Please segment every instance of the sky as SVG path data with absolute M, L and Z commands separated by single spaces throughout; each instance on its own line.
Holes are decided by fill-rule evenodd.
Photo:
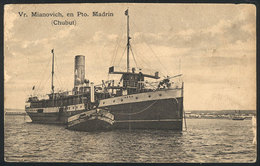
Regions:
M 111 79 L 108 73 L 108 68 L 113 65 L 122 68 L 126 67 L 126 55 L 124 51 L 126 44 L 126 21 L 125 10 L 129 9 L 131 45 L 133 53 L 130 57 L 130 67 L 138 67 L 150 72 L 159 71 L 161 78 L 182 73 L 184 84 L 184 109 L 191 110 L 227 110 L 232 109 L 247 110 L 245 109 L 256 110 L 256 10 L 255 5 L 243 4 L 134 4 L 88 4 L 28 4 L 4 5 L 4 98 L 5 108 L 24 108 L 27 97 L 32 94 L 45 94 L 51 92 L 51 50 L 54 49 L 55 55 L 55 74 L 54 79 L 55 89 L 72 90 L 74 81 L 74 56 L 79 55 L 84 55 L 86 60 L 86 78 L 98 85 L 102 80 Z M 31 17 L 31 12 L 49 13 L 58 12 L 63 14 L 64 18 L 46 17 Z M 113 17 L 93 17 L 91 13 L 96 11 L 113 13 Z M 52 20 L 67 21 L 75 21 L 77 25 L 53 25 Z M 67 12 L 77 14 L 77 12 L 89 13 L 89 17 L 66 17 Z M 20 17 L 18 12 L 25 12 L 29 17 Z M 31 90 L 34 85 L 36 90 Z

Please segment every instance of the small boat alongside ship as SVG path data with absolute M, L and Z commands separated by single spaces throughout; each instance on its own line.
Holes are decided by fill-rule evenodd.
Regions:
M 147 74 L 140 71 L 138 73 L 134 67 L 130 71 L 129 60 L 130 43 L 129 28 L 129 16 L 127 9 L 124 14 L 127 16 L 127 71 L 119 71 L 113 66 L 109 68 L 109 74 L 121 75 L 120 82 L 115 86 L 115 80 L 102 81 L 102 85 L 96 85 L 85 78 L 85 58 L 82 54 L 75 57 L 74 79 L 74 87 L 71 94 L 68 92 L 55 92 L 53 82 L 54 69 L 53 65 L 54 61 L 54 50 L 51 51 L 53 55 L 51 92 L 48 99 L 40 99 L 36 96 L 31 97 L 27 100 L 27 104 L 25 110 L 32 120 L 32 122 L 41 123 L 54 123 L 67 125 L 67 128 L 72 130 L 89 131 L 117 129 L 159 129 L 182 130 L 183 116 L 183 98 L 184 82 L 173 82 L 172 79 L 181 77 L 181 74 L 159 80 L 159 71 L 152 74 Z M 157 84 L 155 88 L 148 87 L 145 78 L 154 79 Z
M 71 130 L 84 131 L 106 131 L 112 129 L 112 127 L 114 123 L 114 115 L 105 110 L 101 109 L 95 109 L 93 110 L 87 111 L 68 118 L 67 129 Z

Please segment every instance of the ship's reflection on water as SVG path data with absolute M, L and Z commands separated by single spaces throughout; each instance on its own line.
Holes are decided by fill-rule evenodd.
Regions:
M 178 132 L 163 130 L 117 130 L 105 132 L 81 132 L 66 130 L 63 126 L 36 124 L 28 122 L 29 117 L 17 116 L 5 116 L 5 160 L 9 161 L 60 162 L 164 162 L 168 163 L 191 162 L 254 162 L 256 158 L 256 145 L 252 143 L 254 135 L 251 129 L 252 125 L 250 120 L 239 121 L 235 121 L 223 119 L 187 119 L 188 131 Z

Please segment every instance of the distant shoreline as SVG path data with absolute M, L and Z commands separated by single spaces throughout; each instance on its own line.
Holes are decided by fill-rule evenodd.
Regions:
M 187 119 L 219 119 L 232 120 L 232 118 L 228 117 L 184 117 Z M 252 116 L 248 116 L 247 118 L 246 116 L 244 120 L 251 120 L 252 118 Z
M 5 115 L 26 115 L 26 112 L 5 112 Z

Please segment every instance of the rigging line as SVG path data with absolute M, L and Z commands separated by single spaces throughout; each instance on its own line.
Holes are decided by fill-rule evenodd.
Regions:
M 165 71 L 167 71 L 168 71 L 166 67 L 164 67 L 166 66 L 162 64 L 160 60 L 156 54 L 150 46 L 150 45 L 145 42 L 145 43 L 150 49 L 158 61 L 161 66 L 162 66 Z M 163 73 L 163 72 L 162 71 L 162 73 Z M 167 73 L 168 72 L 166 72 L 166 73 Z
M 151 86 L 156 89 L 157 87 L 157 85 L 151 85 L 153 84 L 149 82 L 147 83 L 150 87 Z
M 107 74 L 107 80 L 109 80 L 110 76 L 109 71 Z
M 117 48 L 115 56 L 116 54 L 117 56 L 118 52 L 119 49 L 120 45 L 120 44 L 123 40 L 123 34 L 121 34 L 121 37 L 118 43 L 118 47 Z M 116 60 L 116 55 L 115 57 L 113 63 L 114 65 Z
M 60 69 L 57 62 L 58 62 L 56 56 L 54 56 L 55 60 L 54 66 L 55 64 L 56 68 L 56 71 L 54 72 L 59 72 L 59 68 Z
M 148 67 L 146 68 L 152 68 L 152 66 L 149 62 L 145 57 L 143 54 L 140 53 L 138 54 L 143 56 L 138 56 L 139 58 L 142 62 L 143 63 Z M 134 41 L 134 40 L 133 39 L 133 41 Z M 143 67 L 143 66 L 142 65 L 142 67 Z
M 60 78 L 56 75 L 59 74 L 61 74 L 59 75 L 63 78 L 61 79 L 64 79 L 61 72 L 60 71 L 60 67 L 57 62 L 58 62 L 56 58 L 56 56 L 54 56 L 56 64 L 55 62 L 56 69 L 56 73 L 58 74 L 54 74 L 54 75 L 56 79 L 56 80 L 60 81 L 61 85 L 59 86 L 63 86 L 62 81 L 58 79 Z
M 117 39 L 115 47 L 114 54 L 111 60 L 111 64 L 110 62 L 111 65 L 110 66 L 114 65 L 115 60 L 118 52 L 119 45 L 121 42 L 123 38 L 123 29 L 121 25 L 121 29 L 119 30 L 121 30 L 117 38 Z
M 68 87 L 69 81 L 66 81 L 66 77 L 59 71 L 58 72 L 60 76 L 61 74 L 61 78 L 60 78 L 57 76 L 59 78 L 62 85 L 64 89 Z
M 46 83 L 50 80 L 51 76 L 50 74 L 49 76 L 45 81 L 43 86 L 43 90 L 46 86 Z
M 147 67 L 148 68 L 152 68 L 151 65 L 148 61 L 149 60 L 145 60 L 147 59 L 142 56 L 139 56 L 139 57 L 143 64 L 144 63 Z M 140 54 L 139 53 L 139 55 L 140 55 Z
M 152 85 L 150 85 L 148 86 L 146 85 L 146 87 L 148 87 L 148 88 L 152 88 L 153 90 L 156 90 L 157 89 L 157 86 L 152 86 Z M 150 87 L 149 86 L 150 86 Z
M 65 89 L 66 86 L 67 88 L 68 82 L 69 81 L 65 81 L 65 83 L 64 85 L 64 81 L 61 80 L 66 80 L 66 79 L 62 73 L 61 70 L 62 72 L 60 65 L 57 64 L 60 64 L 56 62 L 58 62 L 56 59 L 56 56 L 54 56 L 55 58 L 56 64 L 55 62 L 56 70 L 56 74 L 54 75 L 56 79 L 56 80 L 60 81 L 58 82 L 61 89 Z M 62 62 L 62 64 L 64 64 L 63 58 L 60 59 L 63 60 L 59 62 Z M 61 65 L 63 66 L 65 65 L 63 65 Z
M 133 45 L 136 43 L 134 39 L 134 37 L 132 37 L 132 44 L 130 45 L 132 54 L 133 54 L 137 55 L 132 46 Z M 140 60 L 141 62 L 142 60 L 142 64 L 143 63 L 149 68 L 151 68 L 151 65 L 145 62 L 147 61 L 143 59 L 142 56 L 138 56 Z M 141 68 L 144 68 L 143 65 L 139 64 Z M 143 55 L 139 53 L 138 55 Z M 133 55 L 134 56 L 134 60 L 135 60 L 135 56 Z M 137 66 L 137 63 L 136 64 Z
M 142 56 L 139 56 L 141 61 L 149 68 L 152 68 L 152 66 L 149 62 L 145 57 L 146 56 L 140 57 Z M 135 29 L 136 29 L 140 32 L 141 32 L 139 28 L 138 29 L 138 25 L 137 27 L 134 21 L 132 21 L 133 26 L 134 24 Z M 142 38 L 140 39 L 145 43 L 146 43 Z M 134 40 L 133 41 L 134 43 Z M 142 60 L 142 58 L 143 58 L 143 59 Z M 163 73 L 163 72 L 162 71 L 162 73 Z
M 57 82 L 59 85 L 60 87 L 62 84 L 58 76 L 57 75 L 57 74 L 53 76 L 56 78 Z
M 113 56 L 111 60 L 110 65 L 111 66 L 114 64 L 118 50 L 120 41 L 121 41 L 122 36 L 120 37 L 118 37 L 116 43 Z
M 41 81 L 39 86 L 35 88 L 36 91 L 42 89 L 46 88 L 45 87 L 45 85 L 48 80 L 51 76 L 50 74 L 47 75 L 42 77 L 46 79 L 42 79 L 42 81 Z
M 57 82 L 61 88 L 61 90 L 63 86 L 61 82 L 57 77 L 56 75 L 53 76 L 56 78 Z M 57 90 L 57 89 L 56 88 L 56 90 Z
M 163 68 L 163 70 L 165 70 L 167 74 L 168 69 L 167 71 L 167 67 L 166 69 L 164 65 L 162 65 L 162 64 L 158 57 L 156 55 L 152 48 L 148 45 L 145 39 L 141 37 L 140 39 L 148 46 L 157 59 L 159 63 Z M 132 23 L 136 28 L 137 29 L 140 31 L 138 27 L 137 25 L 136 27 L 136 25 L 133 20 Z M 162 72 L 163 76 L 164 74 L 163 73 L 165 72 Z
M 49 65 L 51 61 L 51 57 L 50 56 L 47 66 L 45 67 L 45 71 L 44 69 L 41 75 L 42 75 L 44 76 L 40 78 L 43 78 L 41 80 L 36 82 L 35 87 L 40 88 L 41 87 L 41 83 L 44 81 L 45 75 L 43 74 L 47 74 L 46 71 L 47 70 Z
M 134 53 L 132 49 L 132 46 L 130 44 L 130 49 L 132 53 L 133 58 L 137 68 L 137 66 L 138 66 L 135 58 Z
M 116 55 L 116 51 L 118 47 L 118 38 L 117 41 L 115 45 L 115 47 L 113 51 L 113 55 L 110 62 L 110 66 L 112 66 Z
M 118 64 L 119 67 L 120 64 L 122 59 L 127 47 L 125 47 L 125 48 L 122 55 L 121 56 L 120 60 Z
M 120 27 L 120 35 L 118 36 L 117 47 L 115 54 L 115 56 L 112 64 L 114 65 L 114 64 L 116 60 L 116 56 L 117 56 L 120 45 L 120 44 L 122 41 L 124 37 L 123 29 L 124 29 L 122 25 L 118 27 Z
M 64 77 L 63 77 L 61 72 L 60 72 L 58 69 L 56 73 L 57 73 L 55 76 L 55 77 L 59 82 L 60 80 L 60 82 L 63 87 L 63 82 L 61 80 L 63 79 L 64 81 Z M 57 76 L 60 75 L 61 75 L 62 79 L 59 79 L 61 78 Z
M 148 61 L 146 62 L 145 58 L 141 56 L 138 56 L 141 62 L 144 63 L 148 68 L 151 68 L 151 65 L 149 63 L 147 63 Z M 140 65 L 143 68 L 144 68 L 143 65 Z M 134 51 L 134 49 L 132 48 L 132 51 Z M 132 46 L 134 42 L 132 42 Z M 143 55 L 139 53 L 139 55 Z M 134 40 L 133 40 L 134 41 Z M 136 52 L 135 52 L 136 53 Z M 137 55 L 137 54 L 136 54 Z
M 183 117 L 181 118 L 184 118 L 185 124 L 185 131 L 187 131 L 187 126 L 185 114 L 184 107 L 183 109 L 183 113 L 182 111 L 183 115 L 182 114 Z M 179 105 L 179 103 L 177 99 L 175 98 L 174 98 L 176 102 L 176 109 L 178 113 L 179 111 L 178 112 L 179 109 L 178 103 Z
M 146 67 L 145 68 L 142 64 L 141 66 L 143 69 L 147 69 L 150 68 L 148 69 L 152 68 L 152 66 L 149 62 L 145 57 L 144 55 L 140 54 L 137 55 L 141 55 L 143 56 L 138 56 L 140 60 L 141 60 L 143 64 L 145 64 Z
M 44 90 L 47 82 L 48 82 L 51 76 L 50 74 L 49 76 L 45 81 L 43 85 L 42 90 Z M 40 92 L 40 88 L 39 91 L 37 88 L 36 91 L 37 92 L 39 93 Z

